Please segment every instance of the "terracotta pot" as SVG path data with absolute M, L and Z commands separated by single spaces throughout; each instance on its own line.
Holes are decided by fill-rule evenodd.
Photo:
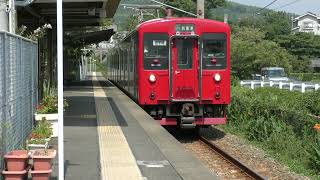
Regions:
M 52 172 L 51 168 L 50 170 L 41 170 L 43 171 L 37 170 L 31 170 L 30 173 L 31 171 L 32 180 L 49 180 Z
M 21 171 L 2 171 L 2 173 L 4 177 L 5 180 L 25 180 L 27 177 L 27 173 L 28 169 Z
M 8 153 L 9 154 L 4 155 L 4 158 L 6 162 L 6 167 L 8 171 L 21 171 L 25 170 L 27 166 L 27 162 L 29 157 L 28 152 L 27 150 L 15 150 Z
M 51 168 L 51 163 L 53 158 L 55 158 L 56 154 L 56 150 L 52 149 L 39 149 L 37 150 L 33 150 L 32 155 L 31 153 L 31 157 L 33 160 L 33 168 L 35 171 L 42 170 L 50 170 Z

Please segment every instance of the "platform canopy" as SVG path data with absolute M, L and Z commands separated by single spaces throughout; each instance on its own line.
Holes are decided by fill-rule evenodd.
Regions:
M 63 0 L 63 6 L 64 30 L 74 29 L 79 28 L 84 28 L 90 26 L 98 26 L 102 18 L 113 18 L 114 15 L 119 5 L 120 0 Z M 16 4 L 18 12 L 18 26 L 23 25 L 30 27 L 36 28 L 41 22 L 50 22 L 54 27 L 56 23 L 56 0 L 17 0 Z

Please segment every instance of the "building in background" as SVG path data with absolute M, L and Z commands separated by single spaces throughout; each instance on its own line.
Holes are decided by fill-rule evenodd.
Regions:
M 307 13 L 293 19 L 293 26 L 292 31 L 295 32 L 304 32 L 313 33 L 316 35 L 320 35 L 320 16 L 317 15 L 310 12 L 307 12 Z

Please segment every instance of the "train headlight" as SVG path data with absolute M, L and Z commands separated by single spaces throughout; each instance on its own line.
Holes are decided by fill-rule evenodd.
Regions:
M 221 77 L 220 74 L 215 74 L 214 79 L 215 81 L 220 82 L 221 81 Z
M 152 83 L 154 83 L 156 80 L 156 78 L 154 74 L 151 74 L 149 77 L 149 81 Z

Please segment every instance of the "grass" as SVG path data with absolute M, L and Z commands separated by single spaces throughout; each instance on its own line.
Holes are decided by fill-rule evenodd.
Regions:
M 312 92 L 303 94 L 298 92 L 293 92 L 272 88 L 262 88 L 255 90 L 234 86 L 232 90 L 232 102 L 228 109 L 228 124 L 222 127 L 227 132 L 243 137 L 253 144 L 261 148 L 271 156 L 287 166 L 293 171 L 310 177 L 314 179 L 320 179 L 320 134 L 315 131 L 312 127 L 319 121 L 308 115 L 310 114 L 319 115 L 320 111 L 320 103 L 318 102 L 320 98 L 320 92 Z

